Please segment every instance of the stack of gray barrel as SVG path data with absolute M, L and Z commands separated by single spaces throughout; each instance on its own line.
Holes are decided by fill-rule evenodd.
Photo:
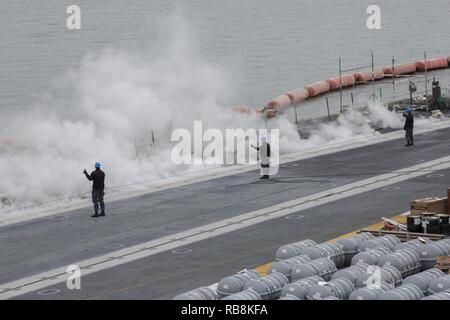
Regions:
M 379 237 L 370 239 L 363 242 L 361 244 L 359 247 L 359 252 L 361 252 L 365 251 L 369 249 L 372 249 L 380 247 L 385 247 L 391 250 L 392 251 L 396 245 L 400 244 L 401 242 L 396 236 L 392 235 L 386 235 Z
M 311 247 L 317 245 L 315 241 L 307 239 L 307 240 L 300 241 L 295 243 L 284 245 L 277 250 L 276 254 L 275 261 L 279 261 L 291 258 L 303 254 L 303 249 L 306 247 Z
M 394 288 L 392 284 L 384 282 L 385 281 L 381 281 L 375 285 L 370 285 L 363 287 L 357 289 L 352 292 L 349 297 L 349 300 L 378 300 L 381 295 L 382 294 Z
M 446 290 L 435 294 L 430 295 L 421 299 L 422 300 L 450 300 L 450 290 Z
M 251 289 L 247 289 L 240 292 L 229 295 L 221 299 L 224 300 L 262 300 L 260 295 L 255 290 Z
M 433 268 L 407 277 L 403 280 L 403 284 L 410 283 L 412 283 L 416 285 L 420 288 L 424 295 L 426 295 L 430 292 L 429 289 L 431 282 L 432 282 L 436 279 L 440 279 L 440 278 L 445 276 L 444 272 L 436 268 Z M 435 293 L 434 291 L 431 293 Z
M 436 260 L 438 256 L 443 256 L 450 255 L 450 239 L 445 239 L 436 241 L 419 245 L 416 250 L 420 256 L 422 267 L 422 271 L 432 268 L 436 265 Z
M 394 252 L 383 256 L 378 259 L 377 264 L 379 266 L 392 266 L 399 270 L 402 274 L 403 278 L 420 272 L 421 268 L 421 259 L 418 253 L 414 249 L 408 248 L 404 248 L 398 250 Z
M 301 279 L 296 281 L 285 285 L 282 290 L 280 295 L 281 299 L 285 297 L 289 296 L 291 297 L 284 300 L 297 298 L 295 300 L 305 300 L 307 295 L 308 291 L 312 286 L 324 281 L 324 279 L 318 276 L 314 276 Z
M 281 291 L 284 286 L 289 283 L 288 278 L 284 275 L 277 272 L 272 273 L 266 276 L 249 280 L 246 284 L 246 289 L 251 289 L 258 293 L 262 300 L 272 300 L 280 298 Z
M 450 290 L 450 274 L 448 274 L 441 277 L 431 280 L 428 287 L 428 294 L 431 295 L 438 293 L 443 291 Z
M 247 282 L 254 279 L 260 278 L 262 276 L 258 272 L 250 270 L 245 270 L 234 275 L 227 277 L 223 279 L 219 282 L 216 290 L 220 298 L 222 298 L 242 291 L 247 288 Z
M 337 271 L 336 266 L 332 260 L 328 258 L 320 258 L 303 264 L 295 265 L 292 270 L 290 276 L 291 281 L 295 281 L 309 277 L 313 276 L 317 276 L 321 277 L 326 281 L 330 280 L 333 273 Z
M 225 278 L 218 283 L 216 291 L 207 287 L 201 287 L 173 297 L 177 300 L 271 300 L 275 299 L 286 300 L 416 300 L 450 300 L 450 275 L 445 275 L 441 270 L 434 268 L 438 256 L 450 255 L 450 238 L 434 242 L 426 238 L 421 238 L 401 243 L 397 237 L 390 235 L 375 237 L 367 232 L 356 236 L 340 239 L 334 243 L 324 243 L 318 244 L 312 240 L 305 240 L 280 247 L 276 253 L 276 258 L 266 276 L 262 276 L 256 271 L 246 270 Z
M 333 280 L 340 278 L 345 278 L 351 281 L 355 288 L 359 288 L 372 285 L 378 281 L 380 281 L 385 283 L 392 287 L 399 286 L 402 282 L 402 276 L 400 272 L 395 268 L 391 266 L 387 266 L 381 267 L 371 265 L 364 263 L 359 263 L 352 266 L 338 271 L 333 274 L 332 279 Z
M 284 274 L 291 282 L 291 274 L 292 270 L 296 265 L 300 265 L 308 262 L 312 259 L 304 255 L 300 255 L 285 260 L 277 261 L 279 262 L 274 262 L 269 270 L 269 274 L 276 272 L 278 272 Z
M 312 286 L 308 291 L 306 298 L 309 300 L 322 300 L 330 297 L 334 297 L 340 300 L 347 300 L 352 291 L 355 290 L 355 286 L 349 279 L 345 278 L 338 278 L 327 282 L 320 282 L 317 284 Z
M 351 265 L 352 258 L 359 252 L 359 248 L 363 242 L 371 239 L 375 237 L 370 233 L 362 233 L 355 236 L 343 238 L 336 241 L 336 242 L 342 249 L 344 253 L 344 266 L 347 266 L 346 267 Z
M 371 249 L 367 249 L 366 251 L 360 252 L 353 257 L 351 261 L 351 265 L 355 265 L 359 263 L 365 263 L 371 265 L 377 265 L 380 258 L 392 252 L 391 249 L 384 247 L 378 247 Z
M 395 288 L 390 290 L 383 293 L 379 296 L 379 300 L 418 300 L 423 299 L 424 295 L 421 289 L 416 285 L 412 283 L 407 283 Z
M 219 300 L 219 297 L 217 293 L 213 289 L 206 287 L 201 287 L 185 293 L 183 293 L 178 295 L 173 298 L 173 300 Z
M 275 261 L 284 261 L 291 258 L 301 256 L 305 256 L 311 260 L 314 260 L 320 258 L 328 258 L 332 260 L 338 268 L 343 267 L 345 262 L 345 254 L 341 246 L 337 244 L 333 243 L 324 243 L 318 244 L 312 240 L 305 240 L 290 244 L 280 247 L 277 251 Z

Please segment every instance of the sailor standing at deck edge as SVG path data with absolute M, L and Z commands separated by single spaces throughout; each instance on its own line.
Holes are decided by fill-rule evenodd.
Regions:
M 259 151 L 261 164 L 261 169 L 262 177 L 259 179 L 269 179 L 270 161 L 271 152 L 270 149 L 270 145 L 271 144 L 267 143 L 267 138 L 262 136 L 261 140 L 262 144 L 260 146 L 256 147 L 252 144 L 251 146 L 258 151 Z
M 83 172 L 89 181 L 93 181 L 92 196 L 92 201 L 94 205 L 94 209 L 95 213 L 91 217 L 98 218 L 96 217 L 105 216 L 105 206 L 103 198 L 104 196 L 104 189 L 105 173 L 100 169 L 101 165 L 98 161 L 95 164 L 95 170 L 89 175 L 85 168 Z M 99 206 L 100 205 L 101 212 L 100 215 L 98 214 Z

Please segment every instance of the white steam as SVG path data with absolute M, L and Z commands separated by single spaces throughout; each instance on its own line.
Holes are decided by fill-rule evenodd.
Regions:
M 107 175 L 108 188 L 164 177 L 204 168 L 200 166 L 176 166 L 170 160 L 171 143 L 170 137 L 173 130 L 179 128 L 192 129 L 195 120 L 202 120 L 204 128 L 217 128 L 223 130 L 227 128 L 259 129 L 265 126 L 260 116 L 234 113 L 223 107 L 233 90 L 231 77 L 219 67 L 207 63 L 192 46 L 192 37 L 188 34 L 185 22 L 181 19 L 172 17 L 169 21 L 170 28 L 164 31 L 165 47 L 153 47 L 143 55 L 109 49 L 101 53 L 85 56 L 78 69 L 70 71 L 59 80 L 62 87 L 69 88 L 73 95 L 70 101 L 63 104 L 55 98 L 46 99 L 47 103 L 7 119 L 0 129 L 0 138 L 14 142 L 0 144 L 0 194 L 4 193 L 16 199 L 14 206 L 46 201 L 88 192 L 91 186 L 82 174 L 83 168 L 90 169 L 96 160 L 102 162 Z M 401 127 L 403 118 L 378 105 L 369 107 L 369 116 L 354 111 L 340 117 L 336 122 L 319 125 L 307 140 L 300 138 L 295 125 L 283 116 L 268 122 L 268 128 L 280 128 L 280 153 L 287 153 L 332 142 L 376 134 L 370 123 L 396 128 Z M 138 155 L 136 147 L 141 141 L 149 142 L 152 131 L 156 143 L 145 157 Z

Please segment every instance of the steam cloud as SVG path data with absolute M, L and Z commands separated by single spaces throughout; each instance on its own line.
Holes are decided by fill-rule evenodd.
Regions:
M 87 55 L 76 70 L 71 70 L 59 80 L 63 87 L 70 89 L 74 96 L 66 104 L 55 98 L 46 99 L 46 103 L 6 119 L 0 129 L 0 137 L 8 138 L 13 142 L 0 144 L 0 194 L 4 193 L 15 199 L 13 206 L 19 207 L 29 203 L 41 203 L 52 199 L 68 197 L 89 191 L 90 186 L 81 173 L 85 167 L 89 170 L 95 161 L 101 161 L 107 174 L 107 187 L 113 187 L 200 169 L 201 166 L 176 166 L 170 162 L 170 136 L 173 130 L 179 128 L 192 129 L 194 120 L 202 120 L 205 128 L 260 128 L 266 126 L 258 115 L 243 115 L 231 112 L 228 108 L 223 107 L 233 91 L 231 77 L 222 69 L 205 61 L 192 44 L 192 36 L 188 34 L 185 20 L 172 16 L 164 30 L 165 48 L 150 49 L 147 53 L 138 54 L 110 49 L 100 53 Z M 280 153 L 288 153 L 331 142 L 375 134 L 370 122 L 387 127 L 397 128 L 402 126 L 401 115 L 390 112 L 381 105 L 371 105 L 367 116 L 359 112 L 351 112 L 339 118 L 336 122 L 319 125 L 307 140 L 300 138 L 295 125 L 284 116 L 268 122 L 268 128 L 280 128 Z M 149 142 L 152 130 L 156 141 L 151 153 L 144 157 L 136 153 L 140 141 Z M 0 210 L 8 210 L 12 207 L 3 205 Z

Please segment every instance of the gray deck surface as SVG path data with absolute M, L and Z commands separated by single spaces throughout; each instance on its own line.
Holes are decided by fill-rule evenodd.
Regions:
M 52 217 L 43 218 L 0 228 L 0 284 L 117 250 L 116 243 L 126 247 L 289 200 L 420 163 L 447 156 L 450 134 L 450 128 L 416 136 L 416 147 L 404 148 L 402 139 L 290 163 L 294 165 L 280 168 L 280 173 L 269 182 L 257 180 L 259 172 L 248 172 L 107 204 L 107 218 L 90 219 L 91 211 L 87 209 L 77 210 Z M 16 297 L 20 299 L 168 299 L 179 293 L 203 285 L 209 285 L 245 267 L 254 267 L 272 260 L 276 249 L 284 244 L 308 238 L 318 241 L 324 241 L 380 220 L 380 216 L 391 216 L 406 211 L 412 198 L 445 194 L 450 171 L 444 170 L 441 177 L 429 178 L 425 176 L 398 183 L 399 190 L 376 190 L 310 209 L 301 211 L 302 218 L 296 220 L 281 218 L 188 245 L 191 252 L 184 254 L 165 252 L 82 277 L 82 290 L 66 290 L 65 283 L 51 287 L 62 290 L 58 294 L 46 296 L 34 292 Z

